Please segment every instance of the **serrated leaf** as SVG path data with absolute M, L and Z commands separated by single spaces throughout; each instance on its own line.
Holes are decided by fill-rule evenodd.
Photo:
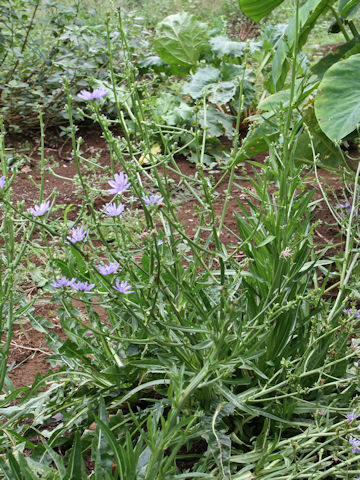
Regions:
M 156 26 L 156 34 L 154 40 L 154 46 L 156 51 L 160 57 L 165 63 L 183 66 L 190 68 L 196 64 L 199 58 L 201 52 L 208 44 L 207 25 L 198 21 L 196 17 L 184 12 L 169 16 Z
M 84 473 L 84 466 L 82 457 L 81 452 L 81 448 L 80 433 L 77 431 L 74 438 L 74 443 L 71 451 L 69 463 L 64 480 L 83 479 Z
M 359 81 L 360 61 L 360 53 L 332 66 L 325 74 L 320 84 L 315 100 L 315 113 L 321 129 L 332 140 L 337 142 L 357 128 L 360 121 L 360 85 Z

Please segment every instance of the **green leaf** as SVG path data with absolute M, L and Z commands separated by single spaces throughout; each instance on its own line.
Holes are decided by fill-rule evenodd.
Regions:
M 246 16 L 250 18 L 254 21 L 257 22 L 263 18 L 267 15 L 285 0 L 239 0 L 239 4 L 242 11 Z
M 203 68 L 199 68 L 188 83 L 184 85 L 182 93 L 186 95 L 187 93 L 194 99 L 202 98 L 203 93 L 204 89 L 208 86 L 218 82 L 220 78 L 220 70 L 212 66 L 208 66 Z
M 352 55 L 360 52 L 360 43 L 358 38 L 353 38 L 352 40 L 342 45 L 336 47 L 336 49 L 331 52 L 324 57 L 319 60 L 310 70 L 320 79 L 324 76 L 325 72 L 333 65 L 338 62 L 342 59 L 347 58 Z
M 336 141 L 340 140 L 357 128 L 360 121 L 360 85 L 359 80 L 360 58 L 360 53 L 332 66 L 325 74 L 320 84 L 315 101 L 315 113 L 321 129 L 331 140 Z
M 196 64 L 199 58 L 201 52 L 208 44 L 207 25 L 196 20 L 195 16 L 184 12 L 169 16 L 156 26 L 156 34 L 154 40 L 154 46 L 156 51 L 160 57 L 165 63 L 183 66 L 190 68 Z
M 84 475 L 84 466 L 82 457 L 81 452 L 81 448 L 80 433 L 77 431 L 75 434 L 74 443 L 73 447 L 71 451 L 70 459 L 69 463 L 64 480 L 83 479 Z
M 206 119 L 207 133 L 209 137 L 227 136 L 228 138 L 232 138 L 234 131 L 234 127 L 235 117 L 223 113 L 211 106 L 207 108 Z M 204 128 L 204 117 L 200 116 L 199 122 L 202 128 Z
M 353 18 L 357 13 L 360 8 L 360 0 L 340 0 L 339 3 L 339 9 L 340 13 L 343 18 Z
M 272 71 L 273 82 L 277 89 L 282 87 L 285 81 L 289 67 L 288 57 L 293 48 L 296 37 L 296 19 L 294 16 L 289 23 L 282 38 L 278 41 L 273 61 L 273 73 Z M 308 0 L 299 10 L 299 22 L 298 47 L 299 51 L 305 43 L 311 31 L 315 25 L 320 15 L 326 13 L 327 11 L 336 0 Z
M 197 69 L 197 70 L 188 83 L 184 85 L 182 93 L 190 95 L 194 99 L 200 98 L 204 95 L 208 97 L 209 101 L 213 103 L 222 105 L 228 103 L 235 98 L 239 88 L 239 82 L 244 75 L 244 86 L 245 107 L 251 103 L 254 93 L 252 74 L 247 68 L 244 73 L 244 66 L 227 63 L 222 65 L 221 70 L 210 66 Z
M 102 430 L 99 426 L 97 426 L 94 438 L 92 444 L 92 458 L 95 462 L 95 479 L 100 480 L 104 478 L 105 473 L 112 474 L 112 466 L 114 458 L 109 447 L 109 443 Z M 100 398 L 99 413 L 99 417 L 108 427 L 108 422 L 106 412 L 106 408 L 105 403 L 103 397 Z
M 211 38 L 210 41 L 211 50 L 220 58 L 224 57 L 226 55 L 238 58 L 243 56 L 246 45 L 245 42 L 234 41 L 229 39 L 226 35 L 218 35 L 218 36 Z
M 268 114 L 268 119 L 265 115 L 261 117 L 258 125 L 249 131 L 248 135 L 246 137 L 243 141 L 242 148 L 242 153 L 237 156 L 237 161 L 241 162 L 263 152 L 267 151 L 271 142 L 279 135 L 279 129 L 278 125 L 274 123 L 274 119 L 271 118 L 272 115 Z

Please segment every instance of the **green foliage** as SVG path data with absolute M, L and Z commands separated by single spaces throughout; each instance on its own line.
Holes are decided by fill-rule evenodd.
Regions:
M 244 14 L 256 22 L 260 20 L 270 13 L 270 12 L 285 0 L 261 0 L 254 2 L 251 0 L 239 0 L 240 7 Z
M 201 53 L 207 44 L 207 28 L 206 24 L 200 22 L 192 15 L 183 12 L 178 14 L 167 17 L 156 26 L 156 34 L 154 40 L 154 46 L 161 59 L 166 63 L 185 67 L 189 69 L 197 63 Z
M 106 30 L 106 45 L 120 37 L 123 70 L 119 73 L 115 50 L 108 48 L 110 76 L 96 79 L 95 85 L 106 89 L 107 110 L 102 109 L 103 99 L 86 102 L 82 115 L 99 124 L 111 158 L 108 182 L 121 169 L 131 185 L 111 201 L 126 205 L 124 214 L 109 218 L 94 205 L 103 204 L 109 193 L 93 185 L 84 174 L 70 86 L 67 90 L 67 112 L 77 175 L 73 189 L 81 187 L 83 203 L 75 223 L 66 217 L 56 219 L 55 198 L 46 216 L 34 217 L 12 202 L 9 175 L 2 134 L 0 150 L 5 185 L 0 190 L 3 214 L 1 256 L 2 361 L 7 357 L 14 319 L 26 315 L 33 327 L 46 335 L 53 372 L 37 377 L 33 385 L 16 390 L 7 381 L 0 396 L 0 477 L 14 479 L 172 480 L 190 478 L 212 479 L 351 478 L 358 474 L 358 458 L 348 441 L 359 429 L 344 415 L 357 410 L 359 339 L 357 310 L 346 313 L 342 310 L 359 297 L 359 167 L 353 183 L 346 186 L 351 201 L 341 215 L 335 212 L 319 181 L 319 189 L 346 241 L 336 254 L 328 255 L 329 245 L 315 245 L 316 222 L 312 216 L 319 201 L 311 184 L 318 175 L 316 149 L 328 160 L 336 163 L 339 152 L 319 128 L 309 96 L 316 90 L 320 78 L 302 78 L 302 68 L 294 59 L 289 83 L 262 102 L 258 128 L 253 126 L 239 149 L 239 125 L 244 108 L 252 101 L 254 80 L 246 62 L 251 52 L 264 60 L 257 41 L 247 46 L 227 38 L 218 26 L 191 68 L 188 81 L 174 82 L 174 68 L 189 68 L 190 64 L 176 64 L 177 53 L 167 65 L 154 58 L 143 59 L 142 69 L 158 69 L 149 86 L 139 79 L 121 16 L 117 32 Z M 36 315 L 17 287 L 18 269 L 35 232 L 45 245 L 47 270 L 38 277 L 46 294 L 51 295 L 66 340 L 57 336 L 51 323 Z M 208 151 L 223 134 L 234 140 L 220 175 L 215 177 L 205 171 Z M 261 163 L 252 162 L 254 169 L 244 188 L 237 164 L 261 149 L 269 149 L 269 156 Z M 180 222 L 178 207 L 183 208 L 179 191 L 196 205 L 193 231 Z M 60 288 L 51 282 L 64 276 L 94 284 L 90 291 L 75 290 L 72 284 Z M 193 152 L 194 175 L 184 174 L 177 161 L 186 148 Z M 279 31 L 264 35 L 265 56 L 272 58 Z M 82 225 L 88 232 L 84 241 L 68 242 L 69 228 Z M 45 150 L 41 152 L 39 202 L 44 200 Z M 105 276 L 99 269 L 99 264 L 117 262 L 119 269 Z M 115 289 L 115 280 L 130 283 L 132 292 L 126 294 Z M 161 201 L 147 206 L 147 195 L 160 195 Z M 166 88 L 151 85 L 154 78 L 167 81 Z M 297 161 L 303 157 L 314 168 L 310 171 Z M 44 142 L 44 122 L 40 114 L 42 150 Z M 234 210 L 234 221 L 227 222 L 230 205 Z M 154 147 L 154 138 L 161 139 L 163 150 Z M 235 208 L 230 202 L 235 191 L 238 196 Z M 3 380 L 7 371 L 5 360 L 1 372 Z M 323 75 L 323 82 L 337 65 Z
M 316 96 L 315 105 L 316 116 L 320 126 L 324 133 L 333 141 L 340 140 L 357 128 L 360 121 L 360 89 L 358 80 L 358 76 L 360 65 L 360 54 L 356 54 L 345 60 L 338 62 L 327 70 L 319 86 L 318 92 Z

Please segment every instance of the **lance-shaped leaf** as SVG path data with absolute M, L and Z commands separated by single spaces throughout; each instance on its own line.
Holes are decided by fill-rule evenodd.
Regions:
M 359 81 L 360 61 L 360 53 L 332 66 L 325 74 L 320 84 L 315 101 L 315 113 L 320 126 L 323 131 L 328 137 L 334 141 L 340 140 L 357 128 L 360 121 L 360 85 Z

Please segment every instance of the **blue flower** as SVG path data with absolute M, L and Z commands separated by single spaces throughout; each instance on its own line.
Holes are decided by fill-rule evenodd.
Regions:
M 79 94 L 77 95 L 80 99 L 88 101 L 91 100 L 98 99 L 104 97 L 108 93 L 106 89 L 102 88 L 97 88 L 99 89 L 96 89 L 92 92 L 85 90 L 81 90 Z
M 128 180 L 128 176 L 122 172 L 114 175 L 114 180 L 112 180 L 108 181 L 108 184 L 113 188 L 109 190 L 108 189 L 108 194 L 121 194 L 127 190 L 130 186 L 131 185 Z
M 110 265 L 103 265 L 105 266 L 99 265 L 97 267 L 99 271 L 102 275 L 109 275 L 117 271 L 120 265 L 116 262 L 112 263 L 108 264 Z
M 46 202 L 44 202 L 39 205 L 35 205 L 35 207 L 33 208 L 29 208 L 28 211 L 32 215 L 36 217 L 41 216 L 42 216 L 49 210 L 50 206 L 50 202 L 48 201 Z
M 3 177 L 0 177 L 0 189 L 4 187 L 5 183 L 5 176 L 1 176 Z
M 146 196 L 142 197 L 143 200 L 147 208 L 148 207 L 152 205 L 163 205 L 163 202 L 164 198 L 157 194 L 153 194 L 155 195 Z
M 120 283 L 118 279 L 116 279 L 116 286 L 114 286 L 112 287 L 121 293 L 126 294 L 130 294 L 134 292 L 132 289 L 132 286 L 126 281 L 121 281 Z
M 358 418 L 358 417 L 359 416 L 354 413 L 349 413 L 351 414 L 347 414 L 346 417 L 349 421 L 352 421 Z
M 88 282 L 82 282 L 78 281 L 78 282 L 72 284 L 72 286 L 75 290 L 80 291 L 89 291 L 93 289 L 95 285 L 96 284 L 88 284 Z
M 103 207 L 102 212 L 108 215 L 113 217 L 121 215 L 122 212 L 124 211 L 125 207 L 124 205 L 120 203 L 118 206 L 114 203 L 108 203 Z
M 87 231 L 82 228 L 84 227 L 80 227 L 76 228 L 73 228 L 70 232 L 71 236 L 67 236 L 67 239 L 72 243 L 74 243 L 82 241 L 85 237 L 87 233 Z
M 76 279 L 74 278 L 71 279 L 71 280 L 65 277 L 63 277 L 58 280 L 59 281 L 53 281 L 50 285 L 56 288 L 60 288 L 70 286 L 72 286 Z

